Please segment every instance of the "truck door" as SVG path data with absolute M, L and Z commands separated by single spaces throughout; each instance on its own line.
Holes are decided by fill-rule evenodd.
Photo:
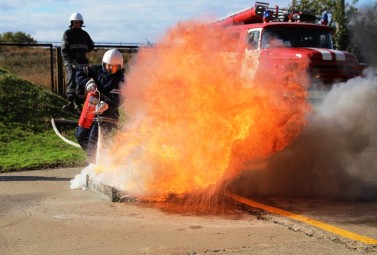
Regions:
M 260 48 L 260 41 L 261 29 L 249 29 L 247 33 L 246 40 L 246 45 L 245 50 L 243 55 L 241 73 L 241 77 L 245 79 L 254 79 L 255 74 L 259 64 Z

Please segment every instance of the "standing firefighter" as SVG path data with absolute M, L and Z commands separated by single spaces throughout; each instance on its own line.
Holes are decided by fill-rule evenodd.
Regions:
M 76 12 L 70 16 L 70 28 L 65 31 L 63 35 L 61 50 L 66 70 L 67 79 L 66 90 L 66 94 L 68 102 L 69 103 L 62 108 L 68 109 L 72 109 L 74 108 L 81 112 L 81 105 L 83 102 L 84 98 L 76 94 L 77 90 L 76 86 L 75 77 L 76 70 L 79 68 L 88 67 L 89 61 L 86 56 L 86 53 L 91 51 L 94 47 L 94 43 L 88 33 L 82 29 L 84 22 L 83 18 L 81 14 Z
M 80 145 L 87 153 L 87 159 L 89 163 L 96 163 L 96 156 L 99 133 L 99 126 L 104 138 L 112 130 L 116 127 L 119 117 L 119 107 L 121 103 L 120 89 L 126 82 L 124 71 L 122 54 L 116 48 L 105 52 L 102 61 L 102 65 L 94 65 L 90 67 L 86 71 L 82 68 L 77 71 L 76 78 L 78 86 L 78 94 L 84 96 L 87 91 L 87 97 L 80 118 L 78 127 L 75 135 L 77 140 Z

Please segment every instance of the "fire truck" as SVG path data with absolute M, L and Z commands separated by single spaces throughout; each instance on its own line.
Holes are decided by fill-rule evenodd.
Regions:
M 258 67 L 252 70 L 243 70 L 242 72 L 252 77 L 259 76 L 270 77 L 283 71 L 291 72 L 295 65 L 305 63 L 308 80 L 308 88 L 313 98 L 317 96 L 319 91 L 327 91 L 333 83 L 345 81 L 351 78 L 361 75 L 365 65 L 358 62 L 357 58 L 351 53 L 334 49 L 332 38 L 332 29 L 324 22 L 319 22 L 316 16 L 304 11 L 298 11 L 281 9 L 277 6 L 270 8 L 268 3 L 260 2 L 255 2 L 255 6 L 240 11 L 215 21 L 215 24 L 223 26 L 227 35 L 235 40 L 237 47 L 242 53 L 244 60 L 249 55 L 254 57 Z M 324 94 L 319 93 L 321 97 Z

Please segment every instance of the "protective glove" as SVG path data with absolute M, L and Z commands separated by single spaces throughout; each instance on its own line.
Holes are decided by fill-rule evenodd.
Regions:
M 102 101 L 101 100 L 99 104 L 97 104 L 96 109 L 94 112 L 94 114 L 101 114 L 108 109 L 108 104 L 106 102 Z
M 89 69 L 88 71 L 88 66 L 83 66 L 82 69 L 85 74 L 88 75 Z
M 86 84 L 86 90 L 89 91 L 93 91 L 93 92 L 97 90 L 97 86 L 93 79 L 91 78 Z

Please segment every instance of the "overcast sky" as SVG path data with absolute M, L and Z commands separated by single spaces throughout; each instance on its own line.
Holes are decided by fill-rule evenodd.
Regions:
M 0 0 L 0 33 L 21 31 L 29 35 L 39 42 L 51 42 L 60 43 L 64 31 L 68 28 L 70 15 L 75 12 L 81 13 L 84 17 L 85 29 L 96 43 L 138 43 L 155 42 L 164 35 L 168 28 L 174 26 L 177 22 L 191 19 L 211 16 L 215 18 L 220 18 L 237 11 L 253 6 L 255 2 L 248 0 L 136 0 L 48 0 Z M 287 7 L 291 0 L 279 0 L 271 2 L 270 6 L 279 5 L 279 7 Z M 359 4 L 366 4 L 375 2 L 377 0 L 359 0 Z

